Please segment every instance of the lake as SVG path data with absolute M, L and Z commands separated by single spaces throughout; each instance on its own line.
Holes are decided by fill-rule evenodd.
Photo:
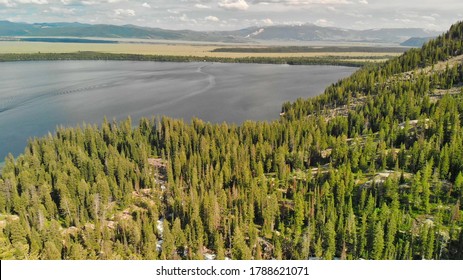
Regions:
M 9 152 L 16 156 L 23 152 L 29 138 L 42 136 L 54 131 L 58 125 L 75 126 L 84 123 L 101 123 L 105 115 L 109 121 L 126 119 L 130 115 L 134 123 L 143 116 L 162 115 L 188 120 L 194 117 L 216 123 L 225 121 L 239 124 L 246 120 L 278 120 L 282 104 L 286 101 L 293 101 L 299 97 L 305 98 L 320 94 L 328 85 L 352 74 L 357 68 L 334 66 L 303 66 L 248 64 L 138 62 L 116 61 L 55 61 L 53 62 L 22 62 L 0 63 L 0 162 Z

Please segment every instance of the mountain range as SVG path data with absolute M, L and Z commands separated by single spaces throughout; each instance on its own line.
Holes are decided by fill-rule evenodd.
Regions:
M 0 36 L 5 37 L 27 36 L 58 37 L 85 37 L 151 39 L 164 40 L 202 41 L 215 42 L 227 42 L 231 43 L 265 41 L 303 42 L 320 41 L 345 42 L 390 43 L 399 44 L 413 37 L 418 38 L 438 36 L 441 32 L 417 28 L 374 29 L 358 30 L 318 26 L 313 24 L 293 25 L 278 25 L 263 27 L 255 26 L 233 31 L 203 31 L 181 30 L 170 30 L 158 28 L 144 27 L 133 25 L 118 25 L 71 23 L 21 23 L 6 21 L 0 21 Z

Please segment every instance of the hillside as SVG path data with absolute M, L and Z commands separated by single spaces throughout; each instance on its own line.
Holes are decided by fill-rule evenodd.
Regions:
M 246 38 L 258 40 L 269 41 L 322 41 L 355 42 L 388 43 L 400 43 L 412 37 L 422 37 L 437 36 L 438 32 L 415 28 L 380 29 L 355 30 L 331 27 L 323 27 L 311 24 L 303 25 L 285 25 L 262 27 L 253 27 L 241 30 L 237 33 Z
M 421 47 L 426 43 L 432 39 L 434 39 L 431 37 L 412 37 L 407 40 L 401 43 L 400 45 L 402 46 L 417 47 Z
M 104 122 L 100 127 L 88 125 L 77 128 L 63 128 L 45 138 L 31 140 L 23 155 L 15 159 L 8 157 L 0 177 L 0 259 L 225 259 L 463 259 L 462 201 L 463 195 L 463 26 L 461 22 L 452 26 L 448 32 L 427 43 L 420 49 L 412 49 L 401 56 L 379 65 L 364 67 L 353 75 L 327 88 L 321 96 L 283 104 L 281 120 L 273 122 L 246 122 L 240 126 L 208 123 L 195 119 L 189 123 L 168 118 L 144 119 L 133 129 L 131 119 L 118 123 Z
M 412 37 L 424 37 L 437 36 L 438 32 L 415 28 L 381 29 L 359 30 L 342 29 L 331 27 L 323 27 L 311 24 L 299 25 L 286 25 L 262 27 L 251 27 L 234 31 L 215 31 L 205 32 L 186 30 L 169 30 L 128 25 L 119 26 L 113 25 L 70 23 L 39 23 L 31 24 L 0 21 L 0 36 L 6 37 L 19 36 L 48 37 L 78 37 L 123 38 L 155 39 L 162 40 L 204 41 L 215 42 L 253 42 L 260 41 L 303 42 L 319 41 L 350 42 L 391 43 L 398 44 Z

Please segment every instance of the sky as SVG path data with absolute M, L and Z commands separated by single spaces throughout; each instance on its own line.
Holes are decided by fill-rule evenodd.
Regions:
M 273 0 L 134 0 L 97 0 L 0 0 L 0 20 L 7 20 L 17 22 L 39 23 L 48 22 L 77 22 L 97 24 L 114 24 L 121 25 L 128 24 L 169 29 L 214 30 L 234 30 L 252 26 L 262 26 L 288 24 L 295 25 L 309 23 L 320 25 L 354 29 L 417 27 L 440 31 L 447 30 L 451 24 L 463 19 L 463 0 L 457 0 Z

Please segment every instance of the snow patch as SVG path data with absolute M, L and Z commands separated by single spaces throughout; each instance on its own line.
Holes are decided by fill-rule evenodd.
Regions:
M 216 259 L 216 255 L 214 254 L 210 254 L 206 253 L 205 255 L 204 253 L 204 259 L 207 260 L 214 260 Z
M 159 233 L 161 236 L 162 238 L 163 232 L 163 221 L 164 219 L 162 218 L 158 220 L 157 223 L 157 229 Z
M 252 33 L 246 36 L 245 38 L 250 38 L 252 36 L 256 36 L 260 34 L 266 30 L 263 28 L 262 28 L 260 29 L 259 30 Z

